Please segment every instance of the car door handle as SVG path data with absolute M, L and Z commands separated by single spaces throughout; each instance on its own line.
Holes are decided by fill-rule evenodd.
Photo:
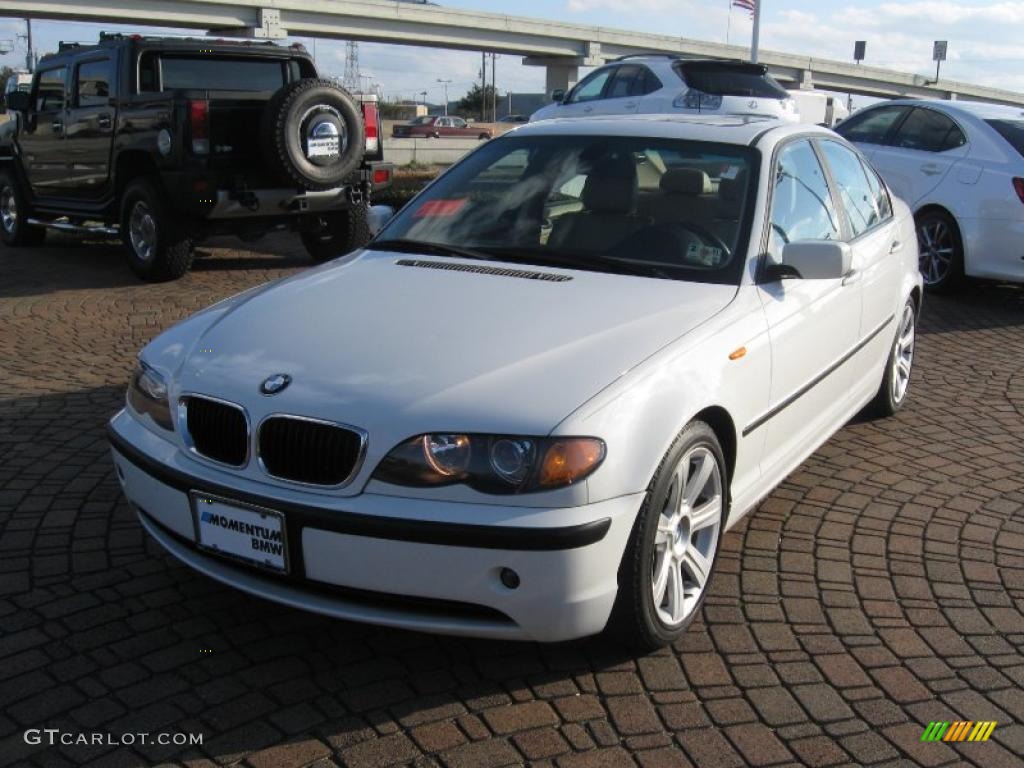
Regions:
M 64 126 L 62 121 L 55 120 L 51 122 L 51 127 L 54 132 L 59 132 L 63 131 Z
M 632 109 L 637 107 L 637 103 L 635 102 L 630 102 L 623 105 L 628 109 Z
M 589 106 L 583 108 L 583 111 L 588 113 L 592 111 L 593 109 L 593 107 Z
M 112 123 L 111 117 L 108 115 L 100 115 L 97 122 L 98 126 L 102 129 L 108 129 L 111 127 Z
M 891 245 L 889 254 L 896 253 L 902 246 L 901 241 L 895 239 Z
M 942 172 L 942 167 L 936 164 L 926 164 L 921 166 L 920 170 L 925 174 L 931 176 L 939 174 Z
M 842 278 L 842 286 L 848 286 L 860 282 L 862 275 L 861 271 L 857 270 L 851 270 Z

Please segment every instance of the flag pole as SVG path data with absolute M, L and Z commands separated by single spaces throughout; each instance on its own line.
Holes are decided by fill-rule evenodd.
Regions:
M 755 0 L 751 50 L 751 60 L 754 64 L 758 62 L 760 28 L 760 24 L 762 0 Z
M 730 44 L 731 24 L 732 9 L 734 0 L 728 0 L 728 17 L 727 26 L 726 45 Z

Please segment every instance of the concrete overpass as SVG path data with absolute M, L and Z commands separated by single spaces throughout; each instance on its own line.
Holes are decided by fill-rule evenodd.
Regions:
M 343 39 L 522 55 L 525 63 L 546 67 L 548 91 L 571 86 L 577 80 L 579 67 L 596 65 L 620 55 L 645 52 L 674 53 L 686 56 L 743 59 L 749 56 L 745 47 L 667 36 L 385 0 L 88 0 L 0 0 L 0 15 L 89 22 L 148 25 L 207 30 L 215 34 L 275 38 L 291 35 Z M 931 84 L 927 77 L 845 62 L 762 50 L 759 58 L 781 82 L 804 88 L 821 88 L 878 97 L 914 97 L 976 100 L 1024 107 L 1024 94 L 949 80 Z

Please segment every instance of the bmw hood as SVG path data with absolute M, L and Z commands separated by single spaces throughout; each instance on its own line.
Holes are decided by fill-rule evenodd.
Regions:
M 242 404 L 256 421 L 271 412 L 283 412 L 350 423 L 395 442 L 420 432 L 448 430 L 545 435 L 574 410 L 640 362 L 724 308 L 736 293 L 735 287 L 439 257 L 365 251 L 352 258 L 309 271 L 243 297 L 216 314 L 182 354 L 172 373 L 172 395 L 197 392 Z M 281 374 L 291 380 L 273 396 L 260 392 L 264 381 Z M 158 338 L 146 353 L 166 361 Z M 180 343 L 180 334 L 171 333 L 167 343 Z

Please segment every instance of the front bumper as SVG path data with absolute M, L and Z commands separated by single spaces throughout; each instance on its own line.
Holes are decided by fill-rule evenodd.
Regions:
M 617 570 L 643 495 L 636 494 L 568 510 L 506 507 L 480 509 L 479 518 L 502 523 L 481 525 L 445 521 L 465 518 L 467 505 L 369 494 L 324 502 L 325 496 L 265 487 L 258 495 L 227 472 L 211 473 L 183 456 L 169 462 L 160 452 L 177 450 L 122 411 L 108 427 L 113 459 L 122 488 L 149 534 L 179 560 L 214 579 L 266 599 L 339 618 L 436 633 L 541 641 L 560 641 L 599 633 L 607 623 L 617 591 Z M 189 491 L 198 491 L 283 512 L 285 516 L 291 573 L 274 574 L 213 555 L 198 547 Z M 512 568 L 522 580 L 515 590 L 501 584 L 501 569 Z

